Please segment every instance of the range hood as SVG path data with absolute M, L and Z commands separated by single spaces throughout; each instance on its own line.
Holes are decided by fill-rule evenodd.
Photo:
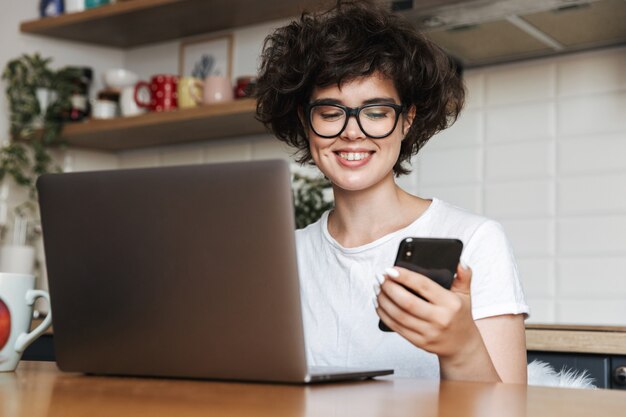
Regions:
M 564 53 L 626 44 L 626 0 L 474 0 L 464 1 L 444 0 L 410 1 L 402 0 L 391 3 L 394 9 L 423 31 L 427 36 L 461 62 L 465 68 L 476 67 Z

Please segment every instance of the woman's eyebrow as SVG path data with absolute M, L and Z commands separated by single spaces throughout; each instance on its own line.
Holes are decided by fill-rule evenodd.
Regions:
M 397 104 L 395 99 L 388 97 L 377 97 L 375 98 L 371 98 L 366 100 L 362 102 L 362 105 L 375 104 Z M 311 102 L 310 105 L 322 105 L 327 104 L 331 105 L 336 104 L 343 104 L 341 100 L 334 99 L 330 98 L 324 98 L 322 99 L 318 99 Z
M 392 104 L 396 104 L 396 100 L 390 97 L 378 97 L 376 98 L 368 99 L 363 102 L 363 105 L 372 104 L 388 104 L 386 103 Z

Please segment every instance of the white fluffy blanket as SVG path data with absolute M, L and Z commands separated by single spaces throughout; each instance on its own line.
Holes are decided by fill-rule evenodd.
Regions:
M 580 372 L 573 370 L 564 368 L 557 372 L 547 363 L 535 360 L 528 365 L 528 384 L 538 386 L 562 387 L 575 388 L 596 388 L 594 384 L 594 379 L 589 376 L 586 370 Z

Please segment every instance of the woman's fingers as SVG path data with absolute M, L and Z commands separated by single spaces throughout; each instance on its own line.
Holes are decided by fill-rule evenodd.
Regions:
M 421 274 L 399 267 L 385 269 L 386 277 L 414 291 L 430 303 L 437 305 L 443 305 L 450 301 L 451 295 L 449 291 L 431 279 Z
M 428 321 L 433 319 L 436 315 L 436 306 L 410 292 L 394 279 L 387 279 L 380 287 L 381 291 L 378 297 L 379 305 L 383 296 L 394 306 L 393 311 L 389 305 L 387 309 L 389 313 L 398 311 L 398 314 L 393 314 L 393 317 L 398 317 L 402 315 L 401 313 L 407 314 Z
M 427 320 L 426 322 L 422 315 L 429 315 L 429 313 L 424 314 L 419 307 L 416 307 L 420 302 L 425 304 L 423 310 L 430 311 L 434 307 L 415 296 L 409 293 L 410 297 L 417 299 L 418 302 L 411 309 L 405 309 L 402 307 L 383 291 L 381 291 L 380 295 L 377 297 L 378 309 L 383 311 L 397 323 L 404 327 L 420 333 L 424 331 L 427 325 Z M 389 283 L 384 285 L 387 286 L 393 285 L 399 287 L 397 284 Z M 403 292 L 407 290 L 400 288 Z
M 406 327 L 391 316 L 384 308 L 379 305 L 376 311 L 381 320 L 392 330 L 399 334 L 408 340 L 412 343 L 417 346 L 422 346 L 424 343 L 424 337 L 418 332 L 412 329 Z

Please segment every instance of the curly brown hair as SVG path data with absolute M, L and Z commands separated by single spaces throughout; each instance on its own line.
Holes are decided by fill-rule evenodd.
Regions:
M 428 40 L 405 20 L 370 1 L 339 1 L 331 10 L 320 13 L 304 12 L 298 20 L 276 30 L 265 39 L 257 85 L 257 118 L 281 140 L 297 148 L 298 162 L 307 163 L 312 161 L 307 135 L 307 127 L 298 114 L 307 103 L 314 88 L 345 83 L 360 77 L 380 73 L 392 80 L 405 109 L 415 108 L 415 118 L 402 143 L 399 157 L 393 169 L 396 176 L 411 172 L 402 164 L 416 154 L 433 135 L 454 123 L 463 105 L 465 92 L 456 64 L 438 47 Z

